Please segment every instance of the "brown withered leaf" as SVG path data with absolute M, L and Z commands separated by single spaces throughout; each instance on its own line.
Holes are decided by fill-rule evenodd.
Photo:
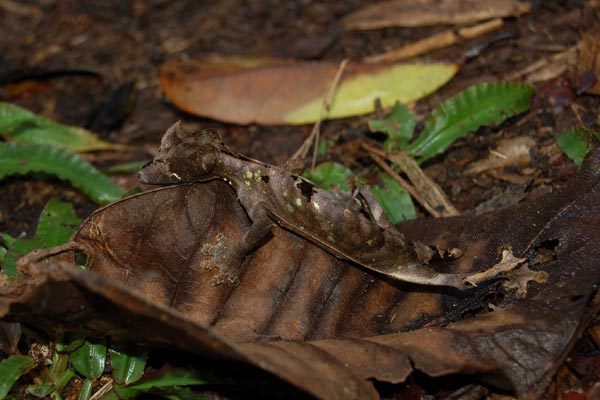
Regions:
M 530 3 L 516 0 L 504 1 L 484 0 L 472 0 L 468 1 L 460 0 L 392 0 L 386 2 L 370 5 L 346 16 L 342 21 L 343 26 L 347 29 L 366 30 L 397 26 L 408 27 L 413 27 L 452 24 L 464 24 L 473 23 L 483 20 L 512 16 L 518 16 L 530 12 Z
M 465 373 L 526 398 L 537 399 L 588 318 L 599 306 L 591 301 L 600 282 L 599 211 L 600 151 L 596 151 L 566 188 L 532 202 L 475 217 L 412 221 L 400 227 L 408 239 L 462 248 L 466 253 L 454 263 L 472 271 L 499 262 L 499 249 L 511 247 L 515 255 L 530 258 L 534 268 L 549 272 L 548 283 L 531 287 L 526 299 L 517 299 L 508 292 L 502 304 L 494 304 L 494 311 L 484 312 L 486 304 L 480 296 L 496 287 L 478 288 L 463 296 L 384 280 L 336 258 L 287 231 L 275 229 L 271 238 L 244 262 L 239 287 L 211 286 L 211 273 L 201 271 L 204 244 L 214 244 L 220 232 L 240 236 L 248 222 L 230 187 L 222 182 L 177 186 L 148 192 L 105 207 L 90 217 L 73 239 L 89 254 L 87 272 L 68 264 L 40 264 L 31 266 L 31 274 L 10 282 L 1 282 L 0 314 L 4 320 L 26 321 L 51 330 L 85 328 L 97 333 L 165 344 L 191 352 L 254 365 L 322 399 L 378 399 L 372 379 L 383 382 L 401 382 L 415 369 L 433 377 Z M 460 313 L 476 315 L 461 320 Z
M 600 75 L 600 46 L 599 42 L 600 34 L 600 29 L 597 28 L 585 33 L 578 44 L 579 56 L 579 62 L 577 63 L 578 71 L 581 75 L 583 75 L 590 72 L 595 75 L 595 83 L 586 91 L 593 94 L 600 94 L 600 83 L 598 78 Z

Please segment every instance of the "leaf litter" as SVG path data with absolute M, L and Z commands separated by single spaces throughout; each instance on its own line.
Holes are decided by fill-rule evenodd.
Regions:
M 89 254 L 86 271 L 66 263 L 32 264 L 28 273 L 10 284 L 3 281 L 0 314 L 4 320 L 30 322 L 50 330 L 84 328 L 105 335 L 141 340 L 207 356 L 248 362 L 321 399 L 379 398 L 371 379 L 393 383 L 402 382 L 415 369 L 433 377 L 465 373 L 525 398 L 537 398 L 567 352 L 586 314 L 600 278 L 596 272 L 600 254 L 596 245 L 600 232 L 594 216 L 598 214 L 600 155 L 595 150 L 584 165 L 582 172 L 563 189 L 540 199 L 484 215 L 413 221 L 398 226 L 409 240 L 432 243 L 441 248 L 462 248 L 466 252 L 456 260 L 441 259 L 431 262 L 438 268 L 474 271 L 501 261 L 497 249 L 509 250 L 517 257 L 528 258 L 531 268 L 548 273 L 548 283 L 531 285 L 527 298 L 517 298 L 511 290 L 495 284 L 474 288 L 468 296 L 393 282 L 341 260 L 292 233 L 275 227 L 272 238 L 256 250 L 240 267 L 242 273 L 238 287 L 212 286 L 211 274 L 198 269 L 202 259 L 201 244 L 217 232 L 239 237 L 249 222 L 229 185 L 219 181 L 162 188 L 122 200 L 96 211 L 71 239 L 79 250 Z M 488 303 L 490 293 L 504 293 L 504 301 Z M 554 255 L 536 264 L 536 254 L 544 250 Z M 70 293 L 67 303 L 58 300 L 59 293 Z
M 539 249 L 539 253 L 550 254 L 550 258 L 545 261 L 551 260 L 549 261 L 556 261 L 555 252 L 556 254 L 556 249 L 559 245 L 559 241 L 553 239 L 544 243 Z M 393 379 L 398 379 L 399 374 L 396 375 L 390 374 L 385 378 L 390 380 L 384 380 L 391 382 L 396 381 Z M 429 326 L 436 324 L 439 321 L 434 318 L 426 322 Z M 495 309 L 494 314 L 497 310 L 498 303 L 489 303 L 489 308 Z M 475 303 L 480 304 L 485 304 L 484 303 L 479 296 L 475 302 Z M 371 363 L 370 367 L 371 365 L 374 371 L 380 364 Z M 498 256 L 500 250 L 496 249 L 495 255 Z M 338 359 L 343 359 L 343 354 L 338 355 Z M 350 353 L 350 357 L 358 357 L 354 354 Z M 385 376 L 385 371 L 381 372 L 381 369 L 378 371 Z M 265 340 L 274 339 L 271 337 L 266 337 Z M 378 372 L 369 372 L 374 375 Z M 536 293 L 531 292 L 530 295 L 534 295 Z M 445 351 L 446 349 L 444 348 L 439 351 Z M 573 299 L 577 300 L 578 295 Z M 465 312 L 466 316 L 470 312 Z M 385 359 L 382 357 L 379 361 Z M 514 252 L 518 256 L 518 252 Z M 339 343 L 336 339 L 335 343 Z M 400 378 L 404 379 L 405 376 Z M 410 304 L 409 306 L 406 308 L 410 308 Z M 471 312 L 474 309 L 470 309 Z M 406 330 L 411 329 L 410 327 Z M 172 190 L 171 188 L 167 190 Z M 43 46 L 43 42 L 41 42 Z M 145 60 L 142 62 L 146 62 Z M 498 259 L 495 260 L 498 261 Z

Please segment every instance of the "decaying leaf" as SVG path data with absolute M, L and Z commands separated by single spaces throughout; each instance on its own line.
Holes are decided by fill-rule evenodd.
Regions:
M 491 0 L 480 1 L 476 0 L 393 0 L 367 6 L 343 18 L 343 24 L 346 29 L 356 29 L 361 30 L 376 29 L 395 26 L 412 27 L 453 24 L 466 24 L 496 18 L 522 15 L 530 11 L 530 3 L 516 0 L 495 1 Z
M 530 151 L 536 142 L 532 138 L 524 136 L 501 140 L 496 149 L 490 151 L 487 158 L 472 163 L 463 173 L 466 175 L 474 175 L 494 168 L 498 168 L 513 164 L 524 165 L 529 165 L 531 158 Z
M 586 91 L 593 94 L 600 94 L 600 74 L 600 44 L 599 40 L 600 36 L 600 29 L 595 29 L 584 34 L 578 45 L 579 55 L 579 62 L 577 63 L 578 69 L 581 74 L 588 72 L 592 72 L 596 78 L 595 84 Z
M 30 273 L 12 282 L 0 281 L 0 314 L 5 321 L 27 321 L 44 328 L 91 329 L 98 334 L 132 338 L 175 347 L 185 351 L 256 366 L 321 399 L 378 399 L 373 380 L 395 383 L 404 381 L 414 368 L 432 377 L 464 373 L 530 400 L 538 397 L 582 328 L 581 321 L 595 311 L 590 302 L 600 281 L 598 270 L 600 262 L 600 227 L 596 217 L 600 211 L 600 151 L 594 151 L 584 165 L 581 173 L 564 188 L 538 200 L 479 216 L 411 221 L 399 226 L 408 239 L 465 251 L 455 262 L 443 259 L 431 263 L 437 268 L 476 270 L 502 261 L 498 249 L 510 249 L 517 258 L 527 258 L 530 268 L 548 273 L 548 283 L 534 285 L 524 300 L 505 293 L 503 302 L 488 309 L 486 294 L 500 289 L 494 285 L 477 288 L 464 295 L 389 281 L 338 259 L 292 233 L 275 227 L 272 236 L 239 266 L 242 272 L 239 287 L 212 286 L 210 273 L 201 269 L 205 245 L 218 246 L 217 234 L 224 232 L 231 236 L 242 235 L 249 222 L 232 189 L 222 181 L 176 186 L 148 192 L 111 204 L 92 215 L 72 240 L 89 255 L 87 270 L 59 263 L 30 265 Z
M 199 61 L 173 61 L 165 64 L 161 77 L 162 87 L 168 98 L 178 107 L 193 114 L 239 124 L 259 123 L 264 124 L 302 124 L 315 122 L 319 117 L 323 101 L 339 65 L 333 63 L 304 63 L 281 60 L 263 59 L 212 58 Z M 379 98 L 383 107 L 390 107 L 397 101 L 405 103 L 417 100 L 433 92 L 452 78 L 459 67 L 452 63 L 412 64 L 372 64 L 348 63 L 326 118 L 340 118 L 371 113 L 374 109 L 374 101 Z

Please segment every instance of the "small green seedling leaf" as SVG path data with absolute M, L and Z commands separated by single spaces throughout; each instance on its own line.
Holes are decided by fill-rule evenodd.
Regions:
M 381 174 L 378 183 L 371 187 L 371 191 L 392 223 L 395 224 L 404 220 L 416 219 L 416 211 L 409 193 L 397 181 L 387 174 Z
M 8 254 L 8 250 L 12 245 L 15 241 L 16 240 L 9 235 L 5 233 L 0 233 L 0 260 L 1 262 Z M 0 268 L 2 264 L 0 261 L 0 263 Z
M 318 146 L 317 151 L 317 155 L 319 156 L 323 156 L 326 154 L 328 149 L 334 146 L 334 142 L 330 140 L 320 140 Z
M 12 355 L 0 362 L 0 399 L 4 399 L 7 395 L 15 382 L 16 382 L 18 378 L 25 374 L 35 367 L 35 362 L 33 358 L 29 356 L 17 355 Z
M 121 198 L 125 191 L 100 172 L 88 162 L 76 155 L 54 147 L 43 145 L 22 145 L 15 143 L 0 143 L 0 179 L 10 174 L 26 174 L 32 172 L 43 172 L 55 175 L 60 178 L 69 181 L 74 186 L 82 190 L 91 199 L 100 204 L 106 204 Z
M 336 185 L 343 191 L 349 191 L 348 180 L 353 174 L 348 168 L 340 164 L 332 162 L 325 162 L 318 165 L 312 172 L 308 170 L 302 175 L 319 186 L 328 190 Z
M 130 163 L 115 165 L 101 170 L 106 174 L 129 173 L 134 173 L 138 171 L 143 166 L 149 162 L 147 161 L 136 161 Z
M 428 117 L 423 130 L 420 135 L 408 148 L 411 154 L 421 162 L 444 151 L 451 143 L 482 126 L 501 121 L 509 117 L 525 111 L 529 108 L 529 101 L 534 91 L 533 87 L 515 83 L 493 82 L 472 86 L 444 103 Z
M 19 274 L 17 267 L 17 262 L 20 257 L 21 256 L 39 248 L 43 248 L 42 242 L 39 238 L 35 237 L 30 239 L 14 239 L 13 243 L 7 250 L 2 258 L 0 258 L 0 265 L 2 268 L 2 274 L 10 276 L 14 276 Z
M 36 232 L 36 236 L 40 238 L 44 247 L 49 247 L 61 245 L 67 241 L 75 230 L 81 224 L 81 219 L 76 215 L 72 204 L 64 202 L 57 198 L 52 198 L 47 203 L 40 216 Z
M 107 349 L 105 340 L 103 341 L 93 342 L 89 340 L 85 340 L 81 346 L 71 353 L 71 362 L 74 368 L 78 373 L 82 374 L 85 378 L 78 397 L 79 400 L 86 400 L 90 398 L 94 381 L 100 377 L 104 370 L 106 359 L 106 353 Z
M 148 390 L 152 388 L 175 386 L 200 385 L 213 382 L 215 380 L 206 377 L 193 370 L 172 370 L 158 377 L 146 380 L 137 384 L 128 387 L 139 390 Z
M 107 349 L 105 341 L 100 341 L 94 342 L 90 340 L 85 340 L 81 346 L 71 353 L 71 362 L 76 371 L 91 380 L 99 378 L 104 370 L 106 358 L 106 353 Z
M 35 397 L 40 398 L 45 398 L 49 396 L 55 389 L 54 384 L 46 382 L 43 383 L 32 385 L 27 386 L 27 393 Z
M 14 275 L 18 274 L 16 266 L 19 257 L 35 249 L 44 248 L 61 245 L 67 241 L 81 222 L 81 219 L 76 216 L 73 206 L 69 203 L 63 202 L 56 198 L 52 198 L 48 202 L 42 212 L 38 221 L 38 226 L 33 238 L 29 239 L 14 239 L 5 234 L 1 234 L 8 246 L 7 250 L 2 257 L 0 253 L 0 259 L 2 266 L 2 272 L 7 275 Z
M 160 391 L 168 393 L 183 386 L 200 385 L 214 383 L 217 381 L 211 376 L 204 376 L 198 372 L 193 370 L 184 370 L 167 368 L 158 371 L 151 376 L 142 379 L 139 383 L 127 386 L 119 385 L 115 385 L 114 391 L 120 399 L 130 399 L 147 392 L 151 391 L 155 394 Z
M 369 130 L 372 132 L 381 132 L 387 135 L 387 139 L 384 143 L 384 149 L 387 151 L 402 150 L 411 139 L 413 135 L 415 127 L 415 116 L 407 107 L 398 102 L 391 111 L 389 115 L 383 119 L 379 120 L 369 120 L 368 123 Z
M 51 398 L 60 399 L 58 395 L 70 381 L 74 377 L 75 373 L 72 369 L 67 369 L 57 376 L 52 376 L 45 382 L 39 384 L 27 385 L 27 393 L 35 397 L 42 398 L 47 398 L 50 396 Z M 42 377 L 48 377 L 44 375 L 42 370 Z
M 109 351 L 111 362 L 113 369 L 113 377 L 118 384 L 124 385 L 128 385 L 137 381 L 141 378 L 144 372 L 148 355 L 148 350 L 145 346 L 137 345 L 130 343 L 119 343 L 117 344 L 110 344 Z
M 580 167 L 586 154 L 593 148 L 598 145 L 598 141 L 600 140 L 600 133 L 584 129 L 574 129 L 564 133 L 556 135 L 556 139 L 559 146 L 568 157 L 574 161 Z
M 74 152 L 81 152 L 97 150 L 115 149 L 119 147 L 103 141 L 91 132 L 79 127 L 69 126 L 61 124 L 44 117 L 35 114 L 21 107 L 8 103 L 0 102 L 0 134 L 5 140 L 26 144 L 50 145 L 56 147 L 70 150 Z

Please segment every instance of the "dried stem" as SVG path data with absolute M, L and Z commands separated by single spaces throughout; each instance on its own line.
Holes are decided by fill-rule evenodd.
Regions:
M 61 245 L 53 247 L 41 249 L 37 249 L 32 251 L 19 259 L 17 263 L 17 267 L 20 272 L 27 275 L 27 269 L 28 265 L 37 263 L 48 257 L 53 256 L 69 251 L 76 250 L 80 250 L 79 244 L 73 241 L 69 241 Z
M 421 205 L 434 217 L 446 217 L 459 215 L 458 211 L 451 203 L 440 187 L 424 173 L 415 161 L 407 154 L 403 152 L 389 154 L 379 149 L 363 144 L 364 148 L 368 151 L 373 160 L 386 172 L 402 185 L 417 202 Z M 410 183 L 401 177 L 385 160 L 386 159 L 398 167 L 409 177 Z
M 305 158 L 311 145 L 314 143 L 313 154 L 311 165 L 311 170 L 314 170 L 318 147 L 321 123 L 329 111 L 331 102 L 334 94 L 339 84 L 344 71 L 349 60 L 347 59 L 343 59 L 340 64 L 333 79 L 328 92 L 324 99 L 320 114 L 318 119 L 313 126 L 311 133 L 309 136 L 290 159 L 289 164 L 292 160 Z

